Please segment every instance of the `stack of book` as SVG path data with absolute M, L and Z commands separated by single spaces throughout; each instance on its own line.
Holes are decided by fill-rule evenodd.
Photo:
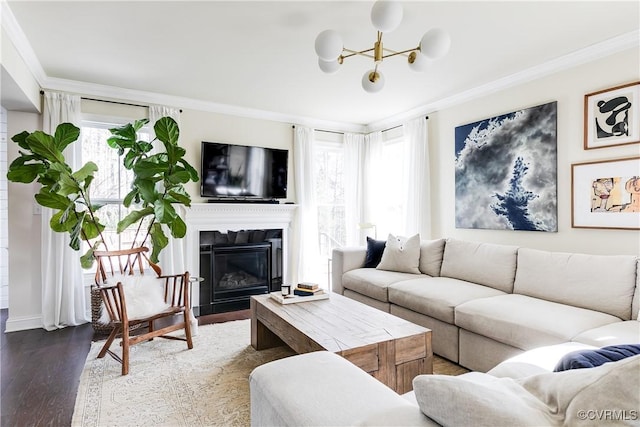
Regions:
M 320 288 L 318 284 L 307 282 L 300 282 L 297 286 L 293 291 L 294 295 L 301 296 L 310 296 L 321 295 L 325 292 Z

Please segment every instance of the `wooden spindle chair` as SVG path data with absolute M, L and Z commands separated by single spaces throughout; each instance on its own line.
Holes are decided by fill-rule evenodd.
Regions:
M 131 346 L 158 337 L 167 339 L 187 341 L 188 350 L 193 348 L 190 319 L 189 282 L 189 273 L 174 275 L 162 275 L 160 267 L 150 261 L 147 256 L 148 248 L 143 247 L 133 249 L 113 251 L 95 251 L 94 256 L 97 261 L 97 267 L 95 281 L 100 293 L 103 305 L 102 309 L 107 311 L 113 329 L 97 357 L 102 358 L 108 353 L 116 360 L 122 364 L 122 375 L 127 375 L 129 370 L 129 351 Z M 127 314 L 127 307 L 124 288 L 121 282 L 107 284 L 110 279 L 122 275 L 145 275 L 145 270 L 155 276 L 163 282 L 165 302 L 170 305 L 167 309 L 155 314 L 141 318 L 129 318 Z M 182 313 L 180 321 L 157 329 L 154 324 L 157 320 L 172 317 Z M 118 336 L 122 336 L 122 357 L 109 349 L 114 341 Z M 185 338 L 166 334 L 183 329 L 185 332 Z M 141 332 L 132 334 L 131 328 L 138 325 L 142 325 Z M 146 269 L 147 265 L 151 270 Z

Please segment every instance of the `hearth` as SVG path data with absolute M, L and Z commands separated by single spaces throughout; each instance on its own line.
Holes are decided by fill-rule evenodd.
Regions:
M 197 316 L 245 309 L 249 308 L 250 296 L 269 293 L 280 289 L 282 281 L 282 230 L 242 230 L 244 231 L 222 233 L 217 231 L 200 232 L 200 276 L 204 279 L 200 285 L 199 305 L 195 310 Z

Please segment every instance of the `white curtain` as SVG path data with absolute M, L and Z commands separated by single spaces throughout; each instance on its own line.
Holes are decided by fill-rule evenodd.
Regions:
M 379 214 L 385 209 L 382 202 L 384 195 L 380 189 L 384 187 L 385 171 L 385 167 L 383 155 L 383 145 L 382 132 L 376 131 L 365 136 L 364 184 L 362 205 L 363 213 L 362 222 L 372 224 L 376 226 L 376 231 L 373 237 L 386 240 L 386 236 L 380 233 L 382 218 Z
M 407 186 L 405 204 L 405 232 L 407 236 L 420 233 L 422 239 L 429 239 L 431 235 L 430 216 L 430 195 L 428 143 L 428 126 L 427 121 L 423 116 L 403 124 L 406 145 L 405 156 L 405 182 Z
M 58 233 L 51 230 L 49 223 L 53 213 L 51 209 L 43 207 L 41 219 L 41 263 L 42 285 L 42 311 L 43 327 L 47 330 L 53 330 L 67 326 L 73 326 L 85 323 L 89 321 L 86 316 L 86 303 L 82 269 L 80 263 L 81 252 L 75 251 L 69 247 L 70 237 L 65 233 Z M 44 92 L 43 132 L 53 134 L 59 124 L 67 122 L 72 123 L 79 127 L 81 123 L 81 101 L 79 96 L 61 93 Z M 68 146 L 63 153 L 67 162 L 73 170 L 77 170 L 81 165 L 82 148 L 80 143 L 73 143 Z
M 344 133 L 344 187 L 345 207 L 346 246 L 358 246 L 364 244 L 365 232 L 359 228 L 359 224 L 364 222 L 364 188 L 365 178 L 364 174 L 365 158 L 365 138 L 364 134 Z
M 314 156 L 313 129 L 296 125 L 294 132 L 294 142 L 293 146 L 296 196 L 298 206 L 295 223 L 293 245 L 290 253 L 295 254 L 292 258 L 293 262 L 289 263 L 292 268 L 292 279 L 295 284 L 301 281 L 317 281 L 316 271 L 319 260 L 317 207 L 315 198 L 314 183 Z
M 185 243 L 185 238 L 179 239 L 172 238 L 169 228 L 162 224 L 163 230 L 169 241 L 168 246 L 163 249 L 159 256 L 159 264 L 162 269 L 163 274 L 183 274 L 186 270 L 185 256 L 186 252 Z M 158 120 L 163 117 L 172 117 L 180 127 L 180 110 L 172 107 L 155 105 L 149 106 L 149 115 L 150 135 L 151 139 L 155 138 L 155 133 L 152 128 Z M 185 214 L 185 208 L 181 205 L 175 205 L 176 211 L 184 220 Z M 154 145 L 154 151 L 158 150 L 163 151 L 163 147 L 158 145 L 163 143 L 157 141 Z M 189 272 L 193 275 L 197 275 L 198 272 Z

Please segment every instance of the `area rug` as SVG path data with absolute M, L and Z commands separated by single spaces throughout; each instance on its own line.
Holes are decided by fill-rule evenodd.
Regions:
M 121 376 L 121 365 L 107 355 L 101 359 L 95 359 L 105 341 L 92 343 L 80 381 L 71 425 L 84 427 L 115 426 L 123 427 L 134 426 L 250 426 L 250 402 L 248 376 L 254 368 L 270 361 L 293 355 L 293 351 L 287 347 L 280 347 L 257 352 L 250 344 L 250 320 L 240 320 L 199 327 L 194 339 L 194 348 L 188 351 L 184 342 L 158 339 L 131 347 L 130 353 L 130 373 L 126 376 Z M 434 373 L 452 375 L 464 374 L 467 370 L 435 355 L 434 360 Z M 117 349 L 118 341 L 111 347 Z
M 250 320 L 241 320 L 211 325 L 200 326 L 194 340 L 194 349 L 188 350 L 185 342 L 158 339 L 131 347 L 130 355 L 130 373 L 126 376 L 121 376 L 121 365 L 108 355 L 101 359 L 95 359 L 104 342 L 92 343 L 80 381 L 72 422 L 73 426 L 244 426 L 250 425 L 249 387 L 248 376 L 254 368 L 267 362 L 295 354 L 285 346 L 257 352 L 250 344 Z M 111 346 L 117 350 L 118 341 Z

